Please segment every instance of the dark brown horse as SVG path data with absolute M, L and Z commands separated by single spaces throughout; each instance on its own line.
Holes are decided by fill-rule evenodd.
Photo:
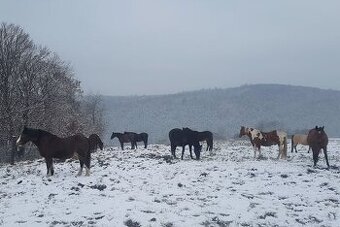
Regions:
M 261 149 L 260 151 L 261 146 L 267 146 L 278 145 L 279 147 L 279 153 L 277 159 L 282 158 L 282 159 L 286 159 L 287 155 L 287 134 L 284 132 L 279 131 L 275 130 L 270 132 L 261 132 L 260 130 L 252 128 L 248 128 L 243 126 L 241 126 L 239 137 L 241 138 L 242 136 L 247 135 L 249 138 L 254 149 L 254 158 L 256 158 L 256 150 L 258 150 L 259 154 L 260 157 L 261 153 Z
M 144 144 L 144 148 L 147 148 L 148 140 L 148 134 L 144 132 L 142 133 L 128 132 L 124 132 L 124 134 L 128 134 L 130 138 L 130 139 L 133 143 L 135 148 L 137 148 L 137 142 L 143 142 Z
M 207 145 L 206 151 L 212 151 L 213 147 L 213 136 L 212 132 L 208 131 L 204 131 L 200 132 L 197 132 L 197 136 L 199 141 L 206 141 Z
M 117 133 L 113 132 L 111 136 L 111 139 L 115 139 L 113 138 L 117 137 L 120 143 L 122 151 L 123 149 L 124 151 L 124 143 L 126 143 L 130 142 L 131 144 L 131 149 L 134 149 L 134 141 L 133 143 L 134 139 L 130 137 L 132 136 L 131 135 L 123 133 Z
M 92 153 L 96 151 L 99 146 L 100 150 L 103 150 L 103 143 L 99 136 L 96 134 L 91 134 L 88 139 L 89 139 L 89 144 L 90 152 Z
M 77 176 L 81 176 L 84 164 L 86 169 L 86 175 L 89 176 L 90 174 L 90 164 L 91 154 L 89 148 L 89 144 L 88 140 L 85 136 L 81 134 L 77 134 L 66 138 L 61 138 L 46 131 L 38 129 L 28 128 L 25 127 L 16 142 L 17 146 L 22 146 L 29 141 L 35 144 L 38 148 L 40 155 L 45 158 L 46 163 L 47 167 L 47 175 L 54 175 L 53 158 L 61 159 L 65 160 L 66 159 L 71 158 L 76 154 L 78 155 L 80 163 L 80 169 Z
M 319 154 L 321 150 L 322 149 L 323 149 L 327 166 L 329 167 L 328 157 L 327 153 L 328 137 L 324 130 L 324 127 L 320 127 L 316 126 L 315 128 L 310 130 L 307 137 L 307 141 L 312 150 L 313 154 L 314 166 L 315 167 L 318 161 Z
M 192 146 L 194 146 L 194 152 L 197 160 L 201 159 L 200 158 L 200 154 L 202 147 L 199 143 L 198 137 L 197 136 L 197 132 L 192 130 L 188 128 L 183 128 L 183 130 L 178 128 L 173 128 L 169 133 L 169 138 L 171 146 L 171 153 L 175 159 L 176 157 L 176 153 L 175 155 L 176 147 L 178 146 L 182 146 L 182 152 L 181 159 L 183 160 L 184 153 L 186 144 L 187 145 L 189 145 L 190 156 L 192 160 L 193 159 L 192 152 Z

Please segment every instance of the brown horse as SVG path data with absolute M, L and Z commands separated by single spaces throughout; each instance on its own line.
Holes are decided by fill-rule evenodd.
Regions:
M 88 139 L 89 139 L 89 144 L 90 152 L 92 153 L 96 151 L 99 145 L 100 150 L 103 150 L 103 143 L 99 136 L 96 134 L 91 134 Z
M 147 148 L 148 140 L 148 134 L 144 132 L 140 133 L 130 132 L 124 132 L 124 134 L 127 134 L 134 145 L 135 148 L 137 148 L 137 142 L 143 142 L 144 144 L 144 148 Z
M 171 153 L 174 158 L 176 158 L 176 147 L 178 146 L 182 146 L 182 152 L 181 159 L 183 160 L 185 148 L 186 145 L 189 145 L 189 150 L 191 159 L 194 159 L 192 153 L 192 146 L 194 146 L 194 152 L 197 160 L 201 159 L 200 158 L 200 154 L 202 147 L 199 143 L 199 141 L 197 135 L 197 131 L 194 131 L 188 128 L 183 128 L 183 130 L 178 128 L 173 128 L 175 129 L 170 130 L 169 135 L 170 144 L 171 148 Z
M 38 147 L 39 152 L 41 156 L 45 158 L 46 163 L 47 167 L 47 175 L 54 175 L 53 158 L 61 159 L 65 159 L 72 158 L 76 152 L 77 156 L 78 155 L 80 163 L 80 169 L 77 176 L 81 176 L 84 164 L 86 169 L 86 175 L 89 176 L 90 174 L 90 164 L 91 154 L 89 148 L 89 144 L 88 140 L 85 136 L 81 134 L 77 134 L 66 138 L 61 138 L 46 131 L 38 129 L 28 128 L 25 127 L 16 142 L 17 146 L 22 146 L 30 141 Z
M 308 143 L 307 140 L 307 135 L 301 134 L 294 134 L 296 135 L 292 135 L 291 141 L 292 141 L 291 151 L 292 153 L 294 148 L 296 153 L 297 153 L 297 149 L 296 148 L 298 144 L 305 145 L 309 145 Z M 310 146 L 309 147 L 308 152 L 309 154 L 310 148 L 311 150 Z
M 130 142 L 131 144 L 131 149 L 134 149 L 135 148 L 134 144 L 134 140 L 135 139 L 131 138 L 131 135 L 123 133 L 117 133 L 113 132 L 111 136 L 111 139 L 115 139 L 113 138 L 117 137 L 120 143 L 122 151 L 123 149 L 124 151 L 124 143 L 126 143 Z
M 259 154 L 260 157 L 261 153 L 261 149 L 260 151 L 261 146 L 267 146 L 278 145 L 279 147 L 279 153 L 277 159 L 282 158 L 282 159 L 286 159 L 287 155 L 287 134 L 284 132 L 279 131 L 275 130 L 270 132 L 261 132 L 260 130 L 252 128 L 248 128 L 243 126 L 241 126 L 239 137 L 241 138 L 242 136 L 247 135 L 249 138 L 254 149 L 254 158 L 256 158 L 256 150 L 258 150 Z
M 318 157 L 321 150 L 322 149 L 323 149 L 327 166 L 329 167 L 328 157 L 327 153 L 328 137 L 324 130 L 324 127 L 320 127 L 316 126 L 315 128 L 310 130 L 308 134 L 307 141 L 311 148 L 313 153 L 314 167 L 315 167 L 318 161 Z
M 203 131 L 201 132 L 197 132 L 197 136 L 199 141 L 206 141 L 207 145 L 206 151 L 212 151 L 213 147 L 213 133 L 209 131 Z

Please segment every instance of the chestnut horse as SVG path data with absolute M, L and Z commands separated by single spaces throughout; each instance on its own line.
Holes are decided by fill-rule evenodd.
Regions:
M 90 174 L 90 164 L 91 154 L 89 148 L 89 144 L 88 140 L 85 136 L 81 134 L 77 134 L 66 138 L 61 138 L 46 131 L 38 129 L 28 128 L 25 127 L 16 142 L 16 146 L 22 146 L 30 141 L 38 147 L 39 152 L 41 156 L 45 158 L 47 169 L 47 175 L 54 175 L 53 158 L 61 159 L 65 159 L 72 158 L 76 154 L 78 155 L 80 163 L 80 169 L 77 176 L 81 176 L 84 164 L 86 169 L 86 175 L 89 176 Z
M 310 146 L 312 150 L 313 154 L 314 167 L 315 167 L 318 161 L 318 157 L 321 150 L 322 149 L 323 149 L 327 166 L 329 167 L 328 157 L 327 153 L 328 137 L 324 130 L 324 127 L 320 127 L 316 126 L 315 128 L 310 130 L 307 137 L 307 141 Z
M 278 145 L 279 147 L 279 153 L 277 158 L 278 160 L 281 156 L 281 159 L 286 159 L 287 155 L 287 134 L 284 132 L 279 131 L 275 130 L 270 132 L 261 132 L 260 130 L 252 128 L 248 128 L 243 126 L 241 126 L 239 137 L 241 138 L 242 136 L 247 135 L 249 138 L 254 149 L 254 158 L 256 158 L 256 150 L 258 150 L 259 154 L 260 157 L 261 153 L 261 149 L 260 151 L 261 146 L 267 146 Z
M 307 135 L 301 134 L 294 134 L 296 135 L 292 135 L 291 141 L 292 141 L 291 151 L 292 153 L 294 148 L 296 153 L 297 153 L 297 149 L 296 148 L 298 144 L 305 145 L 309 145 L 308 143 L 307 140 Z M 309 154 L 310 148 L 311 150 L 310 146 L 309 147 L 308 152 Z

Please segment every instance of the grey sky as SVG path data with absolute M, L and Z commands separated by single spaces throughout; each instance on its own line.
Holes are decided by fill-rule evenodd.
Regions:
M 0 8 L 0 21 L 18 24 L 28 32 L 36 43 L 41 44 L 58 53 L 61 58 L 71 63 L 78 79 L 82 81 L 82 87 L 88 92 L 112 95 L 123 95 L 164 94 L 206 88 L 222 88 L 239 86 L 244 84 L 273 83 L 310 86 L 340 90 L 340 0 L 319 1 L 309 0 L 268 1 L 261 0 L 257 1 L 197 0 L 188 1 L 178 0 L 158 1 L 100 0 L 24 0 L 2 0 Z

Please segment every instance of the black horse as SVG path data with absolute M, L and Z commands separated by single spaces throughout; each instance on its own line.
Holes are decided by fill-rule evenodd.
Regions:
M 203 131 L 201 132 L 197 132 L 197 136 L 199 141 L 206 141 L 207 145 L 206 151 L 212 151 L 213 147 L 213 133 L 209 131 Z
M 175 155 L 176 147 L 178 146 L 182 146 L 182 152 L 181 159 L 183 160 L 184 153 L 186 144 L 187 145 L 189 145 L 190 156 L 193 160 L 192 151 L 192 146 L 194 146 L 194 152 L 197 160 L 201 159 L 200 158 L 200 154 L 202 146 L 199 143 L 197 132 L 191 130 L 191 129 L 187 128 L 183 128 L 183 130 L 178 128 L 173 128 L 169 133 L 169 138 L 171 146 L 171 153 L 175 159 L 176 157 L 176 153 Z
M 144 144 L 144 148 L 147 148 L 148 140 L 148 134 L 144 132 L 142 133 L 138 133 L 140 134 L 133 132 L 124 132 L 124 134 L 127 134 L 130 138 L 130 139 L 133 143 L 135 148 L 137 148 L 137 142 L 143 142 Z
M 103 150 L 103 143 L 99 136 L 96 134 L 91 134 L 88 139 L 89 141 L 89 148 L 91 153 L 95 152 L 97 149 L 99 145 L 100 150 Z
M 73 157 L 75 153 L 78 155 L 80 163 L 80 169 L 77 176 L 81 176 L 84 164 L 86 169 L 86 175 L 89 176 L 90 174 L 90 163 L 91 155 L 89 147 L 89 142 L 87 138 L 82 134 L 78 134 L 65 138 L 61 138 L 46 131 L 38 129 L 28 128 L 25 127 L 16 142 L 17 146 L 22 146 L 30 141 L 35 144 L 38 148 L 40 155 L 45 158 L 46 163 L 47 167 L 47 175 L 54 175 L 53 158 L 61 159 L 64 160 Z
M 315 167 L 318 161 L 318 157 L 321 150 L 322 149 L 323 149 L 327 166 L 329 167 L 328 157 L 327 153 L 328 137 L 324 130 L 324 127 L 320 127 L 316 126 L 315 128 L 310 130 L 307 137 L 307 141 L 312 150 L 313 154 L 314 167 Z
M 130 142 L 131 144 L 131 149 L 134 149 L 134 138 L 131 138 L 131 135 L 130 135 L 123 133 L 117 133 L 113 132 L 111 136 L 111 139 L 115 139 L 113 138 L 117 137 L 120 143 L 122 151 L 123 149 L 124 151 L 124 143 L 126 143 Z

